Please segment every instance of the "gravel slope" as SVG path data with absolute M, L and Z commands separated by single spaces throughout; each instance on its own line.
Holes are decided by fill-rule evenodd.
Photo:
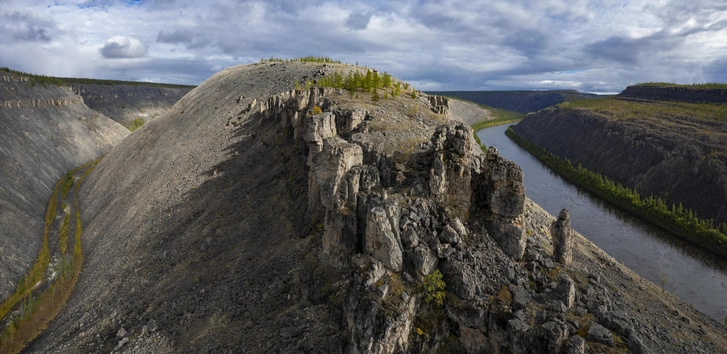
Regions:
M 69 170 L 102 156 L 113 146 L 129 134 L 128 130 L 119 124 L 84 105 L 81 97 L 72 94 L 69 88 L 50 85 L 33 84 L 28 78 L 2 72 L 0 76 L 0 158 L 0 247 L 0 298 L 6 297 L 15 287 L 16 283 L 33 262 L 41 246 L 46 206 L 56 181 Z

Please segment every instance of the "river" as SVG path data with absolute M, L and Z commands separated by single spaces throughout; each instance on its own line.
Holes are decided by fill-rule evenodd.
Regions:
M 660 286 L 665 283 L 665 289 L 722 323 L 727 313 L 727 260 L 710 254 L 695 246 L 676 239 L 665 231 L 628 213 L 569 183 L 504 135 L 507 125 L 481 129 L 477 133 L 483 144 L 497 148 L 501 155 L 522 167 L 524 174 L 524 184 L 527 196 L 554 216 L 563 208 L 569 209 L 573 228 L 613 257 L 643 277 Z

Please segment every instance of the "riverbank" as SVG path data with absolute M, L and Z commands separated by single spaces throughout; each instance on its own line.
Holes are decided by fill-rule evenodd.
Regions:
M 527 196 L 554 216 L 564 207 L 570 211 L 573 228 L 617 260 L 644 278 L 666 289 L 722 324 L 727 313 L 727 300 L 724 296 L 727 292 L 727 260 L 692 243 L 675 237 L 665 230 L 571 183 L 548 167 L 541 161 L 507 137 L 505 133 L 508 126 L 498 126 L 478 131 L 478 135 L 486 145 L 496 147 L 501 155 L 523 167 L 524 183 Z
M 585 168 L 580 165 L 574 167 L 569 160 L 563 159 L 528 141 L 517 133 L 510 126 L 505 134 L 516 143 L 528 151 L 552 169 L 569 181 L 628 211 L 633 213 L 665 229 L 678 236 L 702 246 L 707 250 L 727 257 L 727 237 L 722 230 L 715 228 L 710 220 L 704 220 L 694 216 L 692 211 L 681 206 L 672 205 L 671 209 L 664 200 L 654 196 L 642 197 L 637 190 L 622 186 L 599 174 Z

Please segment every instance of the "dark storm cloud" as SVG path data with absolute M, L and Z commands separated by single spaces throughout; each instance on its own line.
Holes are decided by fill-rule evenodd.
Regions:
M 367 28 L 372 14 L 365 11 L 360 10 L 351 13 L 346 20 L 345 25 L 348 28 L 354 30 L 362 30 Z
M 157 43 L 182 44 L 188 44 L 192 42 L 194 37 L 193 31 L 185 30 L 179 30 L 169 31 L 161 30 L 158 34 L 156 40 Z
M 3 44 L 10 44 L 5 41 L 20 42 L 48 42 L 52 41 L 51 33 L 57 31 L 57 25 L 52 21 L 40 18 L 31 14 L 16 12 L 0 15 L 0 37 L 4 38 Z

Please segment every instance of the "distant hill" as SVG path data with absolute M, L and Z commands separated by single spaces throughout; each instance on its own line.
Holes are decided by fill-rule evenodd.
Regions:
M 630 86 L 618 95 L 618 98 L 653 101 L 673 101 L 693 103 L 716 103 L 720 104 L 727 103 L 727 85 L 714 83 L 708 84 L 681 85 L 670 83 L 642 83 Z
M 132 131 L 151 119 L 159 116 L 196 86 L 158 83 L 82 78 L 62 78 L 31 74 L 18 71 L 7 68 L 0 68 L 0 72 L 26 78 L 31 85 L 70 87 L 73 93 L 82 97 L 85 105 L 94 110 L 120 123 Z
M 556 91 L 434 91 L 428 92 L 429 94 L 438 95 L 463 99 L 497 108 L 501 108 L 522 113 L 534 112 L 560 103 L 583 99 L 588 99 L 600 97 L 598 95 L 582 93 L 574 90 L 558 90 Z

